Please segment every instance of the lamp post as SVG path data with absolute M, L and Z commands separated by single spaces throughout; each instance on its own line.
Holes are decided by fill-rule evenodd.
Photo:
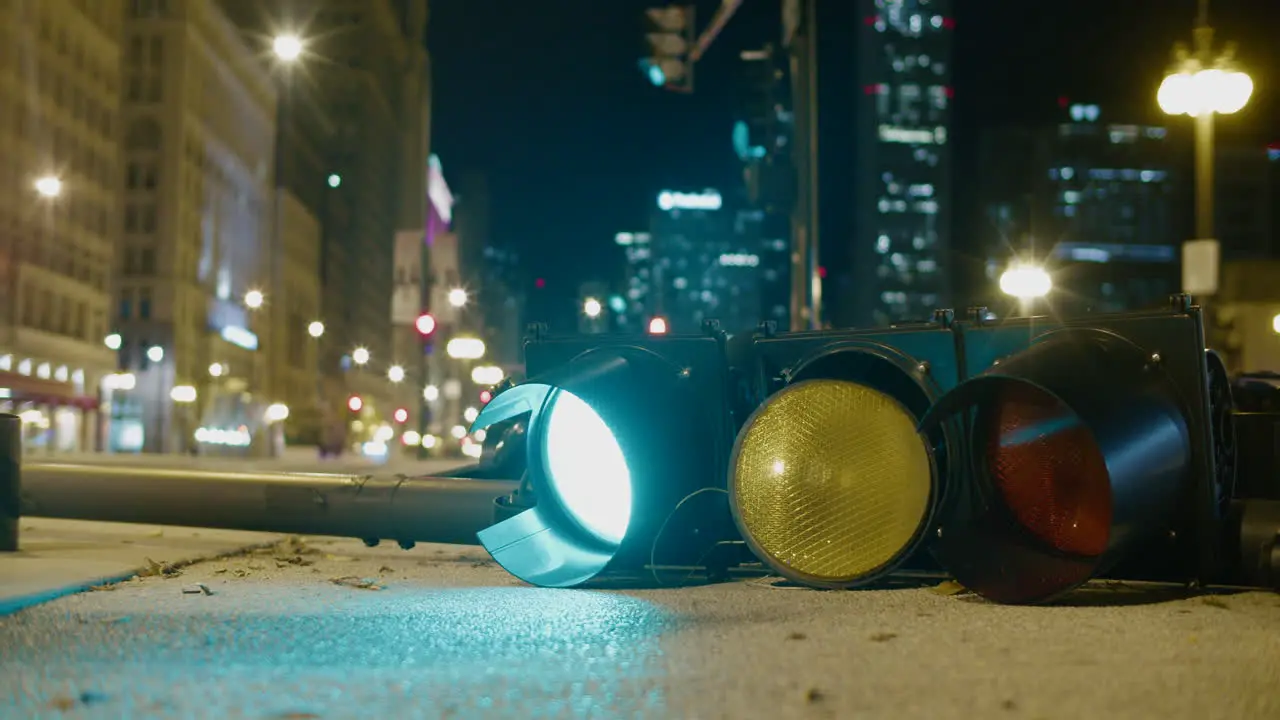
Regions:
M 1183 246 L 1183 290 L 1192 294 L 1212 295 L 1217 291 L 1218 277 L 1219 243 L 1214 236 L 1214 114 L 1232 114 L 1244 108 L 1253 92 L 1252 79 L 1235 65 L 1235 43 L 1227 43 L 1219 54 L 1213 50 L 1213 29 L 1208 22 L 1208 0 L 1199 0 L 1198 19 L 1193 32 L 1194 48 L 1190 50 L 1183 42 L 1174 45 L 1174 61 L 1157 94 L 1157 101 L 1163 111 L 1173 115 L 1186 115 L 1195 119 L 1195 188 L 1196 238 Z
M 283 217 L 283 194 L 286 187 L 286 169 L 287 155 L 284 147 L 288 136 L 288 124 L 292 122 L 292 72 L 301 59 L 305 49 L 305 42 L 299 35 L 284 32 L 272 38 L 271 50 L 276 62 L 275 80 L 277 93 L 275 109 L 275 132 L 272 163 L 273 189 L 272 203 L 273 213 L 268 259 L 270 271 L 270 291 L 278 295 L 284 291 L 283 268 L 285 261 Z M 264 344 L 267 369 L 263 391 L 269 398 L 282 396 L 279 372 L 280 356 L 293 333 L 285 330 L 289 298 L 277 298 L 267 315 L 267 340 Z M 318 341 L 323 334 L 324 328 L 314 323 L 309 328 L 312 337 Z M 268 443 L 267 454 L 272 454 L 272 443 Z

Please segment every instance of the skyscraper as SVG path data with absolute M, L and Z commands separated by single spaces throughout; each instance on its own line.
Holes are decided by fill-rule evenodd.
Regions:
M 703 320 L 718 320 L 729 333 L 752 331 L 761 319 L 759 234 L 753 233 L 737 234 L 735 230 L 736 212 L 725 207 L 721 193 L 708 189 L 701 192 L 662 191 L 659 195 L 652 223 L 652 301 L 647 315 L 665 317 L 670 332 L 699 333 Z
M 1013 260 L 1041 265 L 1052 275 L 1054 288 L 1048 301 L 1053 309 L 1064 312 L 1133 310 L 1160 303 L 1179 286 L 1176 155 L 1164 126 L 1119 122 L 1096 104 L 1063 103 L 1061 122 L 1036 129 L 1009 128 L 987 133 L 982 156 L 985 222 L 980 230 L 988 246 L 986 293 L 980 299 L 1002 313 L 1014 304 L 998 291 L 998 278 Z
M 853 297 L 850 320 L 859 325 L 927 318 L 933 308 L 950 300 L 947 258 L 950 247 L 950 128 L 952 17 L 952 0 L 859 0 L 863 25 L 859 37 L 857 122 L 854 235 L 851 240 Z
M 277 95 L 257 50 L 248 45 L 212 0 L 197 0 L 179 5 L 130 3 L 126 14 L 121 108 L 123 209 L 116 321 L 121 336 L 120 367 L 137 375 L 136 389 L 113 403 L 114 420 L 121 429 L 140 419 L 145 450 L 151 452 L 186 451 L 200 428 L 260 430 L 264 407 L 279 400 L 271 386 L 272 318 L 285 301 L 272 276 L 276 203 L 270 159 L 275 151 Z
M 367 410 L 388 417 L 398 392 L 381 372 L 339 372 L 351 366 L 350 354 L 357 346 L 369 350 L 372 365 L 384 368 L 393 362 L 391 301 L 395 237 L 398 231 L 424 232 L 426 209 L 425 169 L 429 150 L 426 114 L 430 105 L 424 37 L 427 20 L 426 0 L 278 0 L 270 4 L 251 0 L 219 0 L 227 13 L 269 55 L 272 36 L 283 33 L 298 35 L 305 51 L 285 78 L 289 109 L 282 172 L 287 187 L 295 183 L 319 190 L 314 204 L 323 226 L 321 265 L 324 330 L 322 368 L 332 374 L 327 400 L 340 409 L 348 392 L 362 395 Z
M 93 450 L 97 442 L 99 389 L 110 391 L 105 380 L 117 366 L 114 352 L 103 344 L 111 330 L 109 315 L 119 199 L 118 155 L 122 3 L 118 0 L 93 3 L 57 3 L 30 0 L 0 2 L 0 201 L 0 411 L 22 416 L 25 442 L 32 451 Z

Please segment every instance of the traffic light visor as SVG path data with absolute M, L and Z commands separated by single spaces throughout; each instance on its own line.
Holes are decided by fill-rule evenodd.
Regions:
M 930 515 L 937 468 L 928 439 L 916 431 L 916 417 L 894 397 L 869 386 L 844 380 L 816 379 L 796 382 L 770 397 L 747 421 L 738 436 L 729 467 L 730 498 L 734 516 L 747 542 L 759 557 L 784 576 L 806 584 L 827 587 L 852 587 L 892 563 L 914 544 Z

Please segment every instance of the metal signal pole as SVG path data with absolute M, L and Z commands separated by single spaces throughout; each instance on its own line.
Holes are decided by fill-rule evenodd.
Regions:
M 796 199 L 792 216 L 791 326 L 793 330 L 816 329 L 821 327 L 821 296 L 818 275 L 819 244 L 817 43 L 816 0 L 784 0 L 783 8 L 784 44 L 790 49 L 790 71 L 794 113 L 793 142 L 794 164 L 797 172 Z

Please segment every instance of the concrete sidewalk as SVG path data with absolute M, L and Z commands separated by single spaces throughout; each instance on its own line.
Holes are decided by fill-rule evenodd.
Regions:
M 283 536 L 261 533 L 32 518 L 24 518 L 21 523 L 20 552 L 0 554 L 0 616 L 88 588 L 125 579 L 137 574 L 164 573 L 195 561 L 223 556 L 279 541 Z

